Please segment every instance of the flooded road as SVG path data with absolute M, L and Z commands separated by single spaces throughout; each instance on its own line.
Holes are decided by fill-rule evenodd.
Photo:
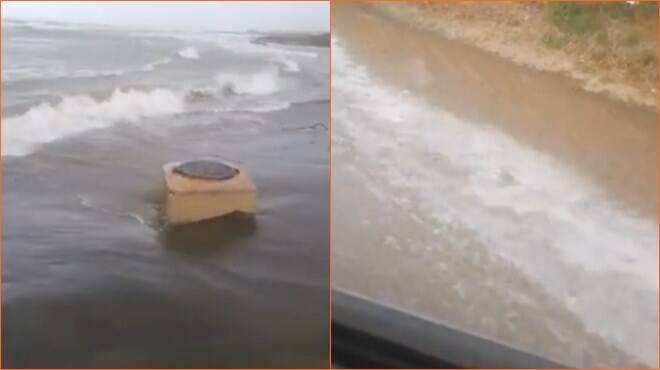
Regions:
M 656 366 L 658 341 L 657 171 L 657 111 L 628 105 L 580 89 L 576 83 L 557 75 L 529 70 L 460 43 L 413 30 L 360 6 L 338 5 L 333 12 L 333 82 L 334 286 L 360 293 L 407 310 L 545 356 L 569 366 Z

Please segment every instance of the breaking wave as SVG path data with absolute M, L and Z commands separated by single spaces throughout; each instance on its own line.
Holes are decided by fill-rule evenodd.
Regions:
M 172 60 L 171 58 L 162 58 L 164 59 L 157 60 L 151 63 L 144 65 L 141 69 L 141 71 L 152 71 L 158 66 L 168 64 L 173 61 Z
M 65 96 L 58 104 L 51 104 L 43 103 L 33 107 L 22 115 L 3 119 L 2 136 L 2 156 L 8 155 L 17 156 L 28 154 L 34 150 L 37 145 L 96 128 L 105 127 L 121 121 L 136 122 L 142 118 L 161 115 L 180 113 L 184 110 L 184 101 L 181 95 L 167 89 L 157 89 L 145 92 L 130 89 L 126 91 L 115 90 L 108 100 L 98 101 L 86 95 L 74 96 Z
M 289 47 L 282 45 L 266 45 L 253 43 L 254 35 L 246 34 L 230 34 L 226 33 L 213 35 L 213 38 L 208 40 L 216 43 L 220 47 L 235 53 L 250 55 L 273 56 L 291 56 L 305 58 L 317 58 L 318 54 L 314 51 L 306 50 L 300 47 Z
M 291 102 L 279 102 L 276 101 L 272 102 L 250 103 L 252 102 L 240 103 L 228 104 L 222 107 L 217 110 L 219 112 L 243 112 L 264 113 L 283 110 L 291 107 Z
M 172 62 L 173 58 L 162 58 L 146 64 L 138 68 L 136 67 L 123 69 L 107 70 L 80 69 L 73 71 L 61 70 L 50 68 L 44 66 L 26 67 L 22 66 L 16 67 L 5 67 L 2 71 L 2 81 L 44 80 L 51 80 L 75 78 L 91 78 L 118 77 L 130 73 L 138 71 L 143 72 L 148 72 L 152 71 L 158 66 L 167 64 Z
M 295 61 L 287 58 L 281 55 L 277 55 L 271 59 L 271 61 L 281 66 L 283 71 L 290 72 L 299 72 L 300 68 L 299 64 Z
M 179 51 L 179 52 L 176 54 L 185 59 L 199 59 L 199 54 L 195 48 L 191 47 L 187 47 Z
M 249 74 L 221 73 L 217 75 L 215 79 L 220 88 L 220 91 L 224 94 L 228 93 L 235 94 L 267 95 L 279 91 L 281 87 L 281 82 L 279 76 L 278 68 L 270 68 L 255 73 Z

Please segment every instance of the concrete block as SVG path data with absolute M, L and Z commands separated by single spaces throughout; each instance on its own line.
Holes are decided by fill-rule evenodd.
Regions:
M 166 189 L 166 196 L 165 217 L 168 223 L 173 224 L 189 223 L 212 218 L 235 212 L 241 212 L 251 214 L 256 213 L 256 188 L 244 170 L 240 168 L 235 168 L 219 162 L 203 161 L 169 163 L 163 166 Z

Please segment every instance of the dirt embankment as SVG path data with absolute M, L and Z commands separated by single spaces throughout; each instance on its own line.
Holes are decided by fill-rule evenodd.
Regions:
M 605 92 L 616 98 L 649 106 L 657 106 L 658 65 L 657 42 L 658 18 L 658 5 L 654 2 L 631 5 L 624 2 L 608 3 L 446 3 L 426 2 L 411 4 L 393 2 L 375 4 L 373 7 L 388 15 L 403 21 L 417 28 L 439 32 L 448 37 L 460 39 L 514 61 L 540 70 L 561 71 L 581 81 L 588 91 Z

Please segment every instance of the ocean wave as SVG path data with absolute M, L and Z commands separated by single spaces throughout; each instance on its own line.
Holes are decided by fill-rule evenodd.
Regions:
M 309 58 L 315 58 L 319 55 L 313 51 L 299 50 L 300 48 L 268 44 L 270 45 L 256 44 L 252 42 L 254 35 L 246 34 L 222 34 L 214 36 L 213 41 L 219 46 L 225 49 L 236 53 L 256 55 L 266 55 L 295 56 Z
M 243 112 L 264 113 L 282 110 L 290 108 L 292 104 L 289 102 L 268 102 L 258 103 L 248 102 L 250 103 L 234 104 L 229 104 L 224 106 L 217 110 L 219 112 Z
M 199 59 L 199 54 L 197 50 L 193 47 L 189 46 L 179 51 L 179 52 L 176 54 L 185 59 Z
M 179 113 L 184 110 L 184 101 L 181 95 L 167 89 L 157 89 L 146 92 L 134 90 L 115 90 L 108 100 L 98 101 L 86 95 L 64 97 L 59 104 L 51 104 L 43 103 L 33 107 L 25 113 L 15 117 L 3 118 L 2 137 L 2 156 L 8 155 L 17 156 L 28 154 L 34 150 L 38 145 L 95 128 L 105 127 L 121 121 L 130 122 L 136 122 L 142 118 L 154 116 Z
M 274 93 L 280 90 L 281 82 L 279 75 L 279 70 L 276 68 L 269 68 L 258 72 L 249 74 L 221 73 L 215 76 L 215 81 L 219 86 L 221 94 L 235 94 L 266 95 Z
M 251 100 L 233 99 L 222 94 L 218 94 L 217 88 L 211 89 L 192 89 L 187 92 L 185 96 L 186 101 L 193 103 L 207 102 L 212 101 L 220 107 L 212 109 L 216 112 L 247 112 L 262 113 L 287 109 L 293 104 L 291 102 L 277 101 L 257 101 Z
M 73 31 L 92 29 L 111 29 L 112 27 L 104 25 L 92 24 L 69 23 L 50 21 L 41 21 L 10 19 L 2 19 L 2 27 L 22 27 L 40 31 L 50 31 L 54 30 Z
M 106 77 L 114 77 L 122 75 L 128 71 L 120 69 L 114 70 L 99 71 L 87 69 L 82 69 L 72 73 L 69 77 L 80 78 Z M 65 75 L 59 78 L 68 76 Z
M 281 55 L 278 55 L 270 59 L 272 62 L 281 66 L 283 71 L 290 72 L 299 72 L 300 68 L 299 64 L 295 61 L 291 59 L 285 57 Z
M 158 66 L 168 64 L 172 62 L 172 58 L 163 58 L 147 64 L 143 66 L 140 70 L 143 71 L 152 71 Z
M 120 76 L 128 71 L 119 69 L 115 70 L 99 70 L 81 69 L 73 71 L 65 71 L 54 69 L 49 69 L 44 66 L 39 66 L 37 67 L 11 67 L 3 68 L 2 73 L 2 77 L 3 81 L 14 81 L 37 80 L 54 80 L 66 78 L 83 78 L 106 77 L 113 77 Z
M 291 107 L 291 103 L 287 102 L 273 102 L 269 103 L 263 103 L 265 104 L 255 106 L 248 110 L 252 112 L 257 112 L 262 113 L 266 112 L 277 111 L 287 109 Z
M 26 66 L 14 67 L 4 67 L 2 71 L 2 77 L 3 81 L 49 80 L 54 80 L 70 78 L 86 78 L 109 77 L 116 77 L 124 75 L 128 73 L 137 72 L 146 72 L 153 71 L 157 66 L 168 64 L 172 62 L 173 58 L 162 58 L 146 64 L 138 68 L 132 68 L 109 70 L 80 69 L 73 71 L 66 71 L 50 68 L 46 66 L 24 67 Z
M 318 54 L 313 48 L 298 46 L 293 46 L 270 44 L 267 45 L 254 43 L 253 40 L 258 35 L 246 33 L 188 32 L 168 32 L 161 31 L 147 33 L 144 35 L 160 37 L 170 37 L 194 43 L 200 43 L 217 46 L 232 53 L 256 56 L 271 57 L 282 57 L 317 58 Z

